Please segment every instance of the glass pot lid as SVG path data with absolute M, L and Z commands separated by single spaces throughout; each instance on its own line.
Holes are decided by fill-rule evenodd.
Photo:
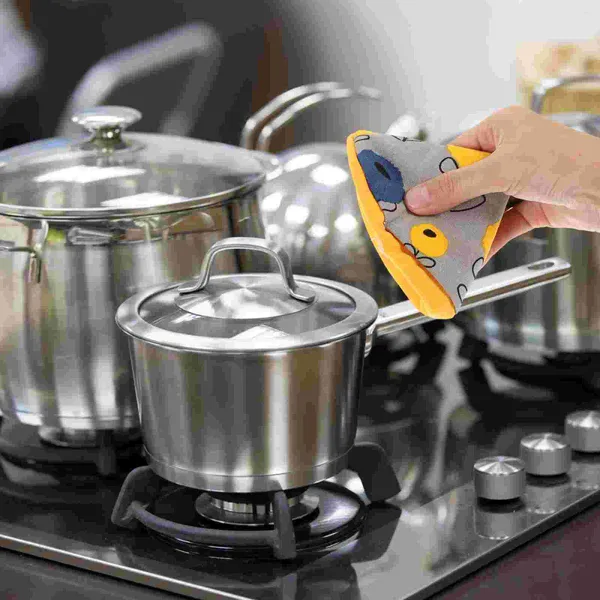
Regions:
M 139 120 L 142 115 L 136 110 L 124 107 L 104 106 L 87 110 L 74 116 L 73 120 L 89 132 L 88 136 L 77 140 L 60 138 L 42 140 L 0 152 L 0 214 L 19 217 L 62 219 L 88 219 L 162 213 L 221 203 L 244 194 L 260 186 L 268 173 L 276 167 L 278 160 L 268 155 L 223 144 L 161 134 L 125 133 L 126 128 Z
M 118 310 L 116 319 L 119 326 L 129 335 L 163 347 L 200 352 L 265 352 L 319 345 L 337 340 L 367 329 L 376 319 L 378 312 L 377 304 L 371 297 L 357 289 L 335 282 L 309 277 L 293 277 L 287 253 L 264 240 L 252 238 L 229 238 L 214 244 L 205 256 L 199 279 L 180 285 L 163 286 L 142 292 L 124 302 Z M 253 250 L 267 253 L 277 262 L 280 273 L 231 274 L 211 277 L 210 271 L 215 255 L 224 250 Z

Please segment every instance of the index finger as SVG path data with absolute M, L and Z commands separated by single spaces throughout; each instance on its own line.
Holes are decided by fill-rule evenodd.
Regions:
M 453 145 L 491 153 L 496 149 L 496 142 L 493 131 L 486 121 L 482 121 L 481 123 L 457 136 L 450 144 Z

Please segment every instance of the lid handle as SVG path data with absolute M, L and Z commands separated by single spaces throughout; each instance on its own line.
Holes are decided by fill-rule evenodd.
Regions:
M 142 118 L 142 114 L 137 110 L 132 108 L 119 106 L 98 106 L 79 112 L 72 117 L 73 122 L 83 127 L 92 134 L 92 137 L 81 145 L 84 149 L 94 147 L 109 150 L 119 149 L 127 147 L 127 143 L 121 139 L 121 132 Z
M 315 297 L 315 292 L 306 286 L 298 286 L 294 278 L 289 257 L 284 250 L 261 238 L 239 237 L 235 237 L 222 240 L 212 245 L 205 256 L 201 266 L 200 274 L 197 281 L 184 284 L 178 287 L 179 294 L 185 294 L 200 291 L 208 285 L 210 277 L 210 270 L 215 257 L 220 252 L 226 250 L 242 250 L 257 251 L 265 253 L 272 257 L 277 262 L 286 290 L 291 297 L 297 300 L 308 303 L 312 302 Z

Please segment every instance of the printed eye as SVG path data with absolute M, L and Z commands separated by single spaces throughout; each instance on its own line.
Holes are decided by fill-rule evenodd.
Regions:
M 410 231 L 410 243 L 426 256 L 435 257 L 439 257 L 444 255 L 448 249 L 448 240 L 441 230 L 434 225 L 425 223 L 413 226 Z

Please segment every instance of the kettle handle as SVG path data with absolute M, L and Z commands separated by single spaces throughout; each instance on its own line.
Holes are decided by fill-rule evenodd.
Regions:
M 272 119 L 283 110 L 294 103 L 303 98 L 318 92 L 324 92 L 345 87 L 342 83 L 336 82 L 319 82 L 315 83 L 299 86 L 283 93 L 271 100 L 247 120 L 243 128 L 240 140 L 240 146 L 250 150 L 255 149 L 255 139 L 257 134 L 257 130 L 266 122 Z
M 362 86 L 356 89 L 342 88 L 319 92 L 310 95 L 300 99 L 284 110 L 269 122 L 266 123 L 260 132 L 257 139 L 256 148 L 261 151 L 267 152 L 274 134 L 283 127 L 287 125 L 291 122 L 301 113 L 313 106 L 320 104 L 326 100 L 347 99 L 352 98 L 375 99 L 379 100 L 381 96 L 380 92 L 375 89 Z
M 600 74 L 586 74 L 576 76 L 560 78 L 550 78 L 542 80 L 533 91 L 532 94 L 530 106 L 532 110 L 538 113 L 541 113 L 545 99 L 548 93 L 555 89 L 577 83 L 594 82 L 594 81 L 600 83 Z
M 287 91 L 270 101 L 256 113 L 248 119 L 243 128 L 240 140 L 240 146 L 249 149 L 257 149 L 257 138 L 259 130 L 287 109 L 308 97 L 317 95 L 317 100 L 308 104 L 311 106 L 327 99 L 340 97 L 345 98 L 356 96 L 374 99 L 381 99 L 381 93 L 377 90 L 370 88 L 362 87 L 352 90 L 340 82 L 318 82 L 318 83 L 303 85 Z M 293 112 L 285 124 L 299 112 L 309 107 L 305 106 Z M 281 123 L 268 134 L 268 138 L 283 125 Z M 268 147 L 270 139 L 261 143 Z M 339 95 L 340 90 L 345 90 Z
M 208 285 L 210 278 L 210 270 L 216 255 L 225 250 L 242 250 L 257 251 L 265 253 L 272 257 L 277 262 L 286 290 L 290 296 L 297 300 L 308 303 L 312 302 L 315 297 L 315 292 L 307 286 L 299 286 L 294 278 L 289 257 L 285 250 L 270 243 L 266 240 L 259 238 L 241 237 L 225 238 L 213 244 L 207 252 L 202 263 L 199 276 L 196 281 L 180 285 L 178 289 L 180 294 L 185 294 L 200 291 Z

